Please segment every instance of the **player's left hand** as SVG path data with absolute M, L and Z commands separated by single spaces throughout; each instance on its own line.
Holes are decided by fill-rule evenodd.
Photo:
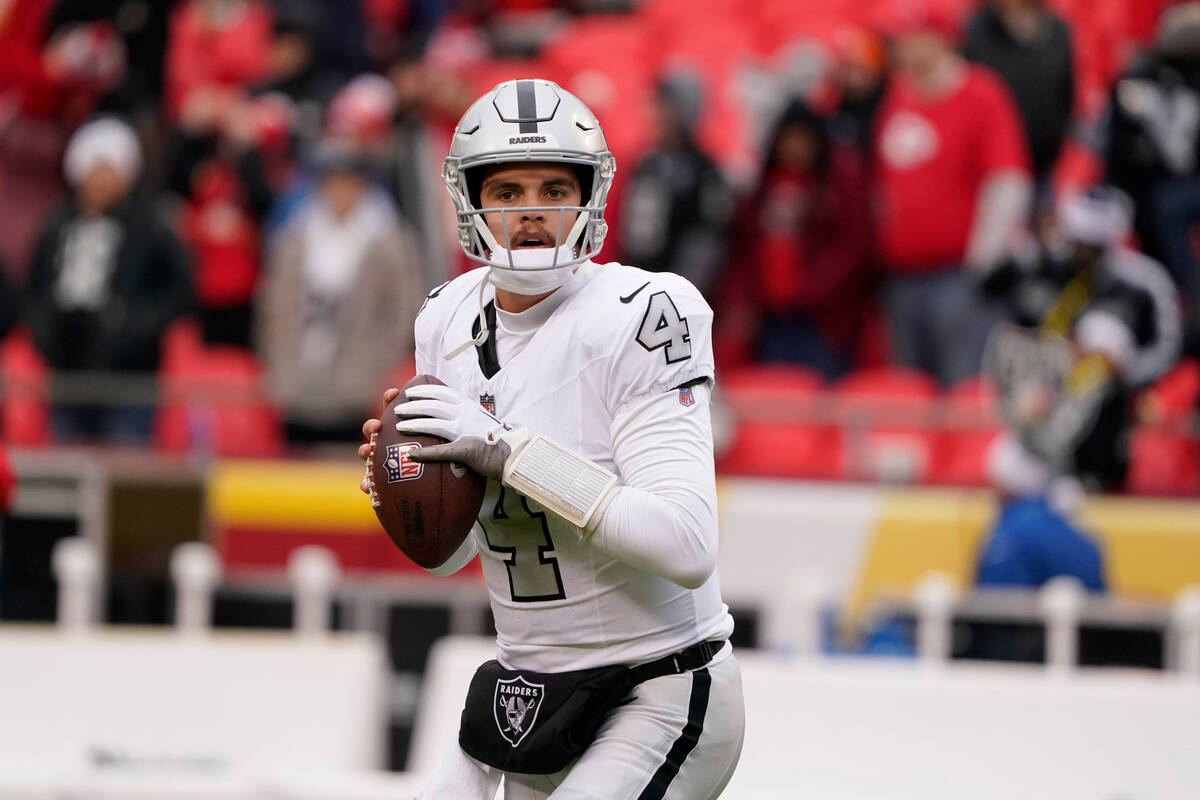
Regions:
M 396 429 L 403 433 L 432 435 L 447 439 L 449 444 L 421 448 L 410 451 L 410 458 L 419 462 L 444 461 L 456 462 L 490 479 L 499 480 L 503 474 L 504 466 L 513 449 L 514 441 L 505 435 L 513 431 L 511 427 L 451 387 L 437 384 L 425 384 L 409 388 L 406 393 L 407 401 L 394 407 L 396 415 L 401 418 L 396 424 Z

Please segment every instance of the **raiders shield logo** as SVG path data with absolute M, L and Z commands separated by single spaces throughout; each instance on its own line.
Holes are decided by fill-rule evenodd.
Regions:
M 485 393 L 480 395 L 480 404 L 489 414 L 496 415 L 495 399 L 494 395 Z
M 494 709 L 495 720 L 502 736 L 515 748 L 521 742 L 534 726 L 544 695 L 544 685 L 531 683 L 525 680 L 523 676 L 519 675 L 515 678 L 507 680 L 499 679 L 496 685 Z
M 679 401 L 682 406 L 689 407 L 695 404 L 695 399 L 692 387 L 688 386 L 679 388 Z
M 423 464 L 409 458 L 409 452 L 421 446 L 415 442 L 387 445 L 384 464 L 389 484 L 400 481 L 416 479 L 420 477 L 423 471 Z

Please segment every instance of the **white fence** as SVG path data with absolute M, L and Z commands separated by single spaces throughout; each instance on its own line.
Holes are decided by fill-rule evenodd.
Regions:
M 328 608 L 340 580 L 336 563 L 320 549 L 298 550 L 288 573 L 296 603 L 293 633 L 213 632 L 208 611 L 221 571 L 207 545 L 182 545 L 172 559 L 176 617 L 175 630 L 101 628 L 95 625 L 94 586 L 101 577 L 94 545 L 79 537 L 61 541 L 53 560 L 60 588 L 58 627 L 0 626 L 0 799 L 139 800 L 378 800 L 410 798 L 454 738 L 466 686 L 475 666 L 493 654 L 493 642 L 481 637 L 448 637 L 430 656 L 406 775 L 381 772 L 388 671 L 380 639 L 372 635 L 329 633 Z M 967 664 L 948 660 L 950 620 L 955 609 L 980 599 L 959 597 L 947 580 L 931 574 L 906 602 L 917 618 L 919 659 L 896 661 L 819 657 L 814 646 L 822 593 L 794 578 L 787 624 L 776 631 L 792 644 L 790 655 L 739 651 L 746 695 L 747 737 L 740 766 L 725 796 L 730 800 L 802 797 L 820 800 L 951 800 L 960 798 L 1046 800 L 1189 800 L 1198 796 L 1200 770 L 1200 593 L 1189 589 L 1162 615 L 1171 621 L 1174 672 L 1079 670 L 1073 657 L 1077 625 L 1098 609 L 1070 582 L 1053 583 L 1025 602 L 1028 613 L 1046 621 L 1047 667 Z

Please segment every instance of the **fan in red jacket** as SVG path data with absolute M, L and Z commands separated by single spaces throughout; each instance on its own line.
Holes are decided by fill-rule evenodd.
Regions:
M 833 379 L 856 367 L 864 326 L 872 311 L 867 185 L 863 162 L 853 146 L 830 139 L 825 120 L 800 101 L 793 101 L 783 113 L 768 148 L 760 183 L 738 218 L 742 222 L 732 251 L 738 254 L 722 293 L 731 327 L 722 332 L 722 352 L 726 365 L 735 360 L 737 338 L 755 361 L 798 363 Z
M 892 333 L 893 361 L 924 370 L 948 385 L 977 372 L 990 322 L 999 316 L 984 306 L 974 287 L 1001 261 L 1012 237 L 1025 222 L 1031 198 L 1029 157 L 1020 119 L 1006 87 L 988 70 L 967 64 L 954 50 L 955 24 L 932 4 L 918 2 L 904 5 L 893 28 L 895 70 L 879 112 L 873 142 L 878 210 L 878 242 L 881 262 L 888 275 L 883 296 Z

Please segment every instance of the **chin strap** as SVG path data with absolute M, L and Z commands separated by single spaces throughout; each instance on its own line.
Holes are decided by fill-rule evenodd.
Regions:
M 448 361 L 453 359 L 472 347 L 482 346 L 487 340 L 491 330 L 484 324 L 480 324 L 480 332 L 467 341 L 445 353 L 443 358 Z M 479 314 L 481 322 L 485 317 L 484 300 L 485 290 L 491 276 L 486 274 L 480 284 L 478 296 Z

